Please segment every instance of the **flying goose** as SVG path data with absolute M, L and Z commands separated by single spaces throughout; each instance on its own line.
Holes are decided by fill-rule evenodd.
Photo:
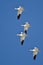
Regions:
M 32 49 L 28 50 L 33 52 L 33 59 L 35 60 L 39 51 L 40 50 L 36 47 L 33 48 L 35 49 Z
M 30 26 L 31 25 L 27 22 L 23 25 L 20 26 L 24 26 L 24 31 L 26 35 L 27 33 L 27 31 Z
M 17 10 L 18 10 L 17 15 L 17 19 L 20 19 L 20 17 L 22 13 L 24 10 L 24 8 L 20 6 L 17 8 L 14 9 Z
M 22 46 L 27 35 L 23 32 L 19 33 L 21 34 L 17 34 L 17 36 L 20 36 L 20 40 Z

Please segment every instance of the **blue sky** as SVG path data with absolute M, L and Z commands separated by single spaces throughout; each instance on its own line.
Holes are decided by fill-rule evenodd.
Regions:
M 43 65 L 43 0 L 0 0 L 0 65 Z M 16 34 L 22 32 L 23 31 L 23 27 L 21 27 L 21 24 L 23 24 L 27 21 L 30 23 L 31 27 L 28 31 L 28 35 L 27 38 L 26 38 L 23 46 L 21 46 L 19 39 L 20 38 L 16 36 Z M 35 47 L 36 45 L 40 50 L 40 52 L 37 56 L 37 58 L 34 62 L 33 57 L 31 52 L 28 52 L 28 50 Z M 14 10 L 15 7 L 19 7 L 20 5 L 24 7 L 24 11 L 22 15 L 21 16 L 20 20 L 17 20 L 17 14 L 16 16 L 17 12 L 17 11 Z

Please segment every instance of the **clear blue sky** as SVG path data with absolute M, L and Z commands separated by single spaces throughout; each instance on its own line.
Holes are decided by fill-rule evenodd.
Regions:
M 0 65 L 43 65 L 43 0 L 0 0 Z M 19 39 L 20 38 L 16 36 L 16 34 L 21 32 L 22 30 L 23 32 L 23 27 L 21 27 L 21 24 L 23 24 L 27 21 L 29 21 L 29 22 L 31 26 L 32 27 L 28 30 L 28 34 L 27 38 L 26 38 L 23 46 L 21 46 Z M 29 50 L 28 49 L 34 48 L 36 45 L 40 50 L 40 52 L 37 56 L 37 57 L 36 61 L 33 60 L 32 53 L 27 51 Z M 19 7 L 20 5 L 24 7 L 24 11 L 20 19 L 21 20 L 17 20 L 17 16 L 16 18 L 17 14 L 16 16 L 17 12 L 17 11 L 14 10 L 15 7 Z

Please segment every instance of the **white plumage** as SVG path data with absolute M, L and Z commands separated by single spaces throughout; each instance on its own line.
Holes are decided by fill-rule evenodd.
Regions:
M 21 37 L 20 38 L 20 40 L 22 46 L 27 35 L 24 33 L 22 32 L 19 34 L 16 35 Z
M 40 50 L 36 47 L 33 48 L 35 49 L 32 49 L 28 50 L 33 52 L 33 59 L 35 60 L 37 55 L 39 51 Z
M 24 10 L 24 8 L 20 6 L 17 8 L 14 9 L 17 10 L 18 10 L 17 15 L 17 19 L 20 19 L 20 17 L 22 13 Z
M 27 35 L 27 31 L 29 27 L 30 29 L 30 24 L 27 22 L 23 25 L 20 26 L 24 26 L 24 31 Z

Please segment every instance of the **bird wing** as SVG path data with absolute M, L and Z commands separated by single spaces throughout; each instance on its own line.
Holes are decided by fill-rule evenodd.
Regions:
M 37 55 L 34 55 L 33 58 L 35 60 Z

